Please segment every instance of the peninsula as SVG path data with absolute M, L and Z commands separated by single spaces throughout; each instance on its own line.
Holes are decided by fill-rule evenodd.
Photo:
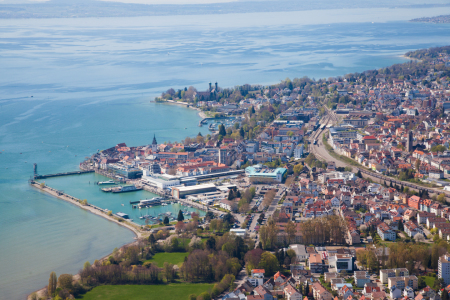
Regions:
M 439 15 L 441 16 L 430 17 L 418 18 L 410 20 L 410 22 L 414 22 L 429 23 L 450 23 L 450 15 Z

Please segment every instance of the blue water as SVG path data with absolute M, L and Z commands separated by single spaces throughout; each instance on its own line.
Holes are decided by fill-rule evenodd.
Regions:
M 247 83 L 272 84 L 282 79 L 307 76 L 321 78 L 382 67 L 406 61 L 398 56 L 409 50 L 450 44 L 450 24 L 424 24 L 403 22 L 409 18 L 450 13 L 449 7 L 432 10 L 350 10 L 191 16 L 139 18 L 0 20 L 0 202 L 0 299 L 23 299 L 27 293 L 46 285 L 49 273 L 76 273 L 85 261 L 93 261 L 132 240 L 134 234 L 123 228 L 29 187 L 26 181 L 32 173 L 32 163 L 37 163 L 40 174 L 76 170 L 80 161 L 98 150 L 124 142 L 131 146 L 149 144 L 155 133 L 159 142 L 180 140 L 185 137 L 208 132 L 206 127 L 197 127 L 199 119 L 196 111 L 176 106 L 150 103 L 151 98 L 170 87 L 181 88 L 192 85 L 201 90 L 206 89 L 208 82 L 218 81 L 220 86 L 227 87 Z M 94 202 L 102 201 L 83 176 L 48 181 L 81 198 Z M 112 203 L 102 203 L 116 209 L 134 195 L 110 199 Z
M 50 186 L 80 199 L 85 199 L 90 203 L 96 206 L 110 210 L 115 214 L 119 212 L 128 214 L 130 219 L 135 223 L 142 225 L 146 224 L 144 219 L 140 219 L 141 216 L 150 215 L 163 220 L 165 217 L 160 215 L 170 212 L 173 219 L 177 217 L 179 210 L 198 213 L 201 217 L 205 215 L 204 211 L 178 204 L 179 203 L 165 206 L 160 205 L 144 209 L 132 208 L 131 202 L 157 197 L 159 196 L 144 190 L 124 193 L 110 193 L 101 191 L 101 188 L 112 187 L 105 185 L 97 186 L 94 182 L 110 180 L 111 179 L 101 175 L 92 173 L 74 176 L 47 178 L 44 183 Z M 151 225 L 159 222 L 149 219 L 149 225 Z M 191 215 L 186 215 L 184 219 L 189 219 Z

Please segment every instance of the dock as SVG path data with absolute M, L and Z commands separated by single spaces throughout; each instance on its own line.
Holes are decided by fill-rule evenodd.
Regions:
M 94 173 L 94 170 L 82 170 L 78 171 L 69 172 L 50 174 L 42 175 L 34 174 L 34 179 L 43 179 L 47 178 L 64 176 L 73 175 L 79 175 L 89 173 Z

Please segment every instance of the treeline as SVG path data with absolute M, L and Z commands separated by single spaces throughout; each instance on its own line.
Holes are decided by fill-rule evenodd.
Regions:
M 433 59 L 438 57 L 440 52 L 441 53 L 450 54 L 450 46 L 446 46 L 442 47 L 435 47 L 427 49 L 423 49 L 414 51 L 406 52 L 405 56 L 417 59 Z
M 396 243 L 392 243 L 387 247 L 367 247 L 365 250 L 357 251 L 357 259 L 366 270 L 377 271 L 384 268 L 407 268 L 410 274 L 416 273 L 420 270 L 424 271 L 428 269 L 437 270 L 438 266 L 439 257 L 446 253 L 449 249 L 449 244 L 445 240 L 431 245 L 419 243 L 408 243 L 402 242 Z
M 313 244 L 317 245 L 336 244 L 345 244 L 345 235 L 347 231 L 347 226 L 345 220 L 339 216 L 335 215 L 330 215 L 332 216 L 320 217 L 308 220 L 302 223 L 300 231 L 302 235 L 303 240 L 303 244 Z
M 256 188 L 254 187 L 250 187 L 249 189 L 248 187 L 240 197 L 238 204 L 238 206 L 239 212 L 244 213 L 249 211 L 250 209 L 250 204 L 256 194 Z
M 162 283 L 162 273 L 160 268 L 152 264 L 145 266 L 129 266 L 119 264 L 115 265 L 104 265 L 93 267 L 87 267 L 80 272 L 80 275 L 82 283 L 91 286 L 96 286 L 102 284 L 110 284 L 114 285 L 121 284 L 155 284 Z

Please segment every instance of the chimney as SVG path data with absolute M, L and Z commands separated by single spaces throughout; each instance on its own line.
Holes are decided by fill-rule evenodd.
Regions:
M 218 90 L 218 84 L 219 83 L 215 82 L 215 87 L 216 93 Z
M 212 89 L 212 84 L 210 81 L 209 86 L 209 90 L 211 93 Z

